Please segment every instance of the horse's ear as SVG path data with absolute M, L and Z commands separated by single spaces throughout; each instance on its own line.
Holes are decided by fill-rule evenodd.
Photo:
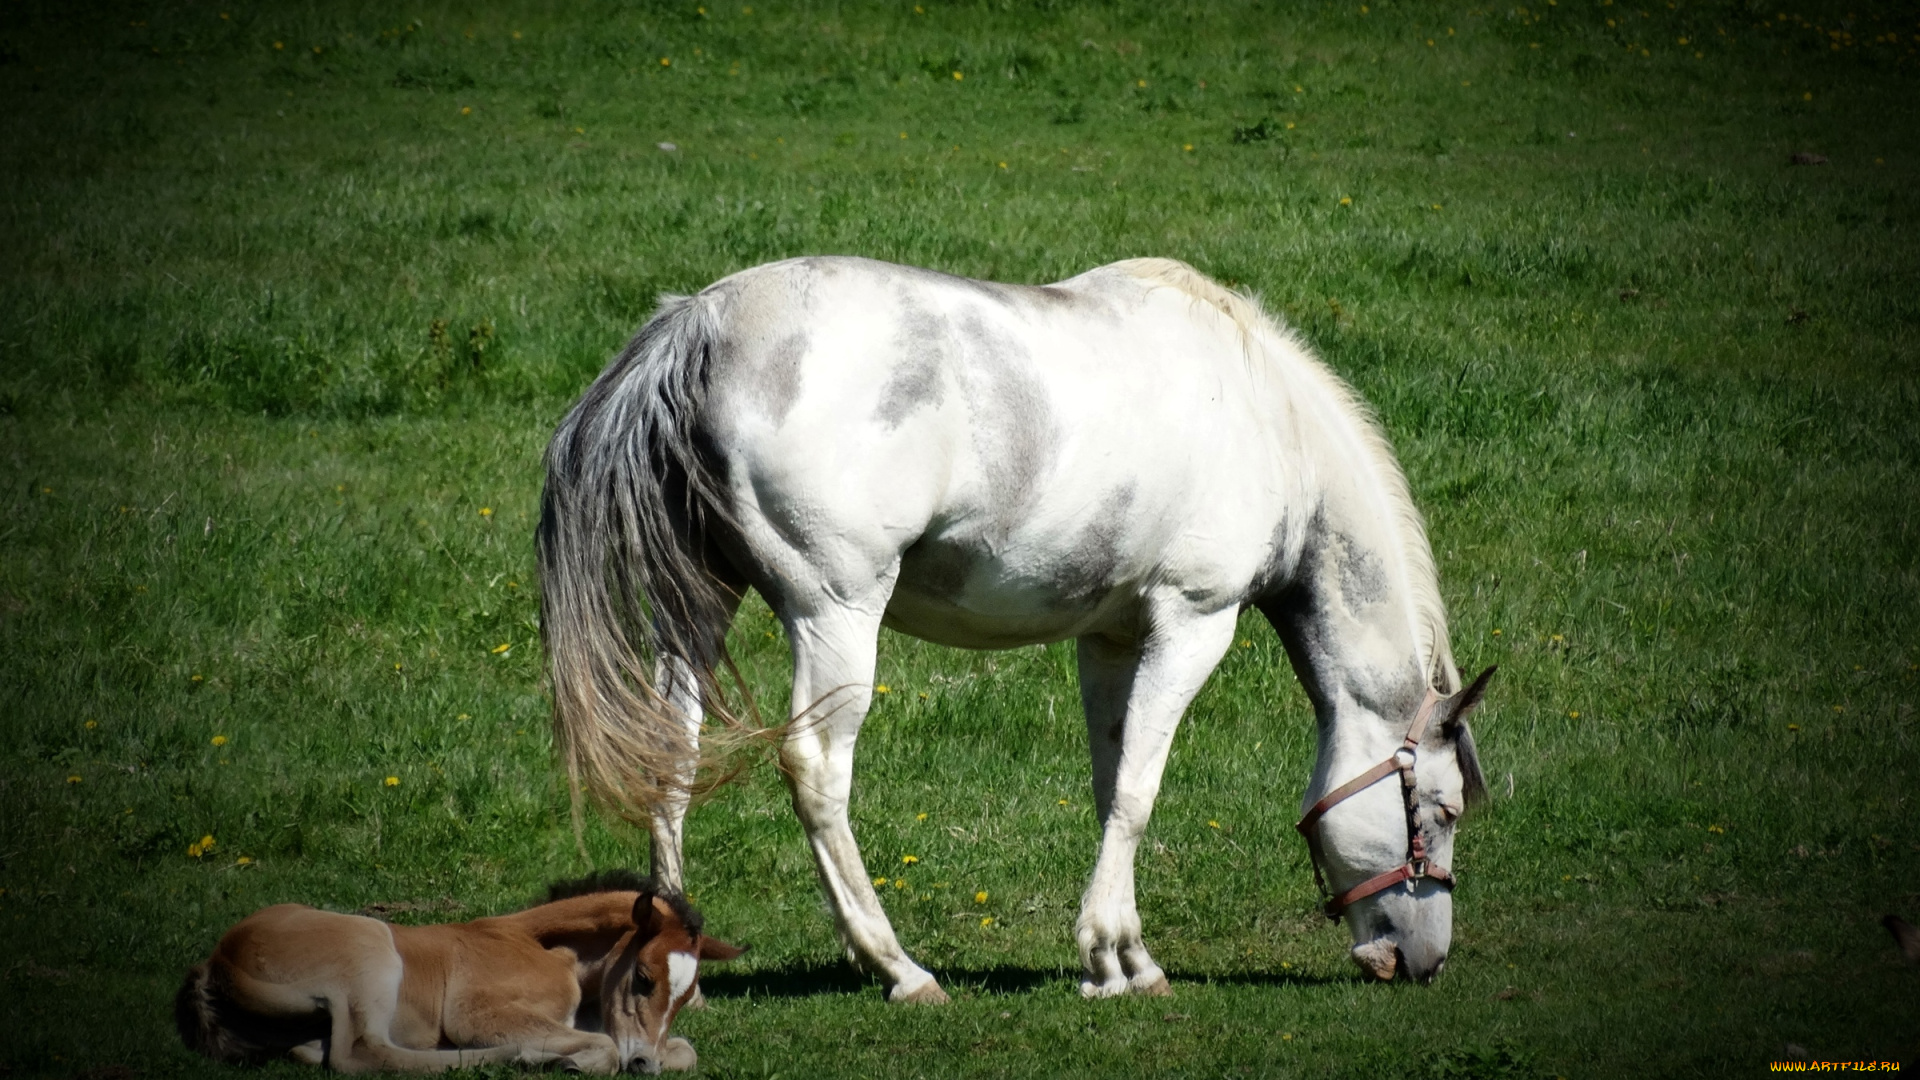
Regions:
M 1439 703 L 1437 719 L 1442 730 L 1451 734 L 1451 729 L 1463 724 L 1469 713 L 1481 704 L 1490 680 L 1497 670 L 1497 666 L 1490 666 L 1462 690 L 1444 699 Z
M 1441 714 L 1439 729 L 1454 744 L 1457 762 L 1463 778 L 1464 796 L 1470 806 L 1486 801 L 1487 791 L 1474 740 L 1465 718 L 1482 702 L 1487 686 L 1498 667 L 1490 666 L 1465 688 L 1444 700 L 1439 707 Z
M 697 955 L 701 961 L 726 961 L 734 959 L 747 952 L 750 946 L 736 946 L 714 938 L 702 936 L 700 940 Z

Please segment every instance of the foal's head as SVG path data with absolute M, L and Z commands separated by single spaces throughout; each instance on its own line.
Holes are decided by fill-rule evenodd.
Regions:
M 616 959 L 606 966 L 600 990 L 600 1013 L 605 1032 L 618 1044 L 623 1068 L 653 1074 L 664 1068 L 687 1069 L 696 1063 L 693 1048 L 683 1039 L 668 1037 L 670 1026 L 677 1012 L 695 996 L 700 962 L 732 960 L 746 950 L 703 934 L 700 916 L 679 895 L 640 891 L 632 907 L 632 932 L 621 941 Z

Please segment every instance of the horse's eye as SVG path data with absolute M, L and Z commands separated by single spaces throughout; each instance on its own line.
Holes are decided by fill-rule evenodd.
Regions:
M 1447 803 L 1441 803 L 1438 808 L 1441 819 L 1444 824 L 1450 825 L 1458 820 L 1462 812 L 1461 808 Z

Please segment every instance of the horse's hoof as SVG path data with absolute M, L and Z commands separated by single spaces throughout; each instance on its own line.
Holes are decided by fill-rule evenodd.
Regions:
M 1107 982 L 1097 983 L 1090 980 L 1083 980 L 1080 985 L 1080 992 L 1085 999 L 1099 999 L 1117 997 L 1128 992 L 1128 983 L 1123 979 L 1116 978 Z
M 890 993 L 889 1000 L 898 1003 L 932 1005 L 948 1004 L 951 997 L 938 985 L 937 980 L 930 979 L 913 990 L 903 992 L 898 986 Z
M 1150 979 L 1143 981 L 1137 977 L 1128 984 L 1132 993 L 1150 997 L 1170 997 L 1174 995 L 1166 975 L 1162 972 L 1155 975 Z
M 708 1004 L 701 989 L 696 985 L 691 996 L 683 1005 L 681 1009 L 702 1009 L 707 1008 Z

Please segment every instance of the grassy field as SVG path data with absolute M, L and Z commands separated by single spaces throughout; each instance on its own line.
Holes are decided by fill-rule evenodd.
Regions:
M 851 252 L 1001 280 L 1049 281 L 1122 256 L 1171 255 L 1263 296 L 1379 409 L 1430 523 L 1460 662 L 1502 668 L 1477 730 L 1497 797 L 1461 833 L 1454 959 L 1433 987 L 1363 984 L 1315 900 L 1293 818 L 1312 758 L 1310 715 L 1273 635 L 1254 617 L 1184 724 L 1139 868 L 1147 940 L 1175 980 L 1173 1000 L 1080 1001 L 1071 925 L 1096 842 L 1070 646 L 967 655 L 888 635 L 857 783 L 855 825 L 901 937 L 957 997 L 944 1009 L 890 1008 L 841 962 L 798 828 L 770 768 L 722 791 L 690 820 L 690 886 L 715 931 L 755 951 L 704 980 L 713 1007 L 681 1019 L 708 1076 L 1748 1076 L 1796 1051 L 1820 1060 L 1916 1060 L 1920 982 L 1877 923 L 1890 910 L 1919 921 L 1920 407 L 1920 20 L 1911 5 L 1526 0 L 1526 6 L 1265 3 L 1233 5 L 579 3 L 491 7 L 151 0 L 0 9 L 0 694 L 0 1077 L 224 1075 L 181 1049 L 169 1019 L 177 979 L 242 914 L 284 899 L 420 922 L 510 910 L 581 870 L 547 730 L 531 540 L 544 438 L 658 295 L 789 254 Z M 780 628 L 755 599 L 732 638 L 764 702 L 785 700 Z M 644 845 L 596 820 L 586 833 L 593 866 L 644 865 Z

